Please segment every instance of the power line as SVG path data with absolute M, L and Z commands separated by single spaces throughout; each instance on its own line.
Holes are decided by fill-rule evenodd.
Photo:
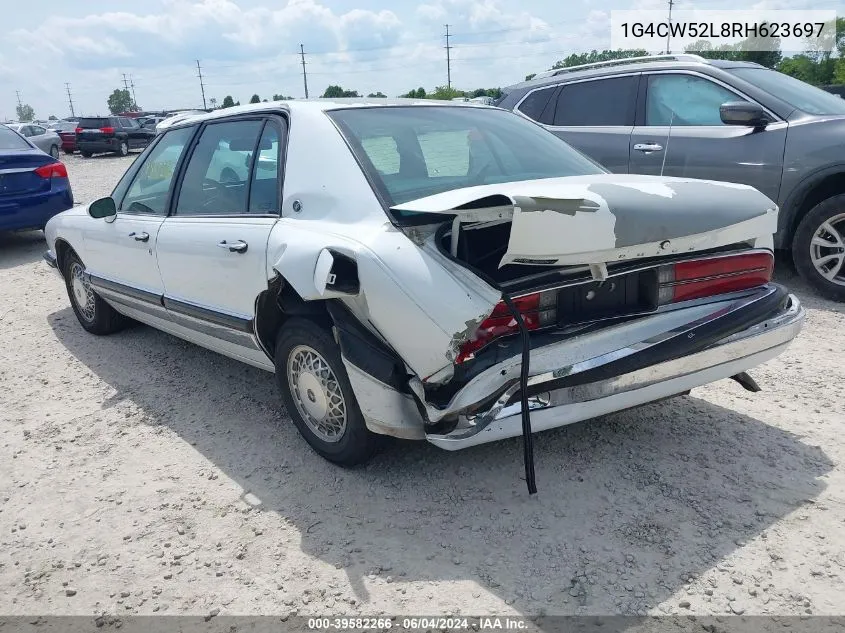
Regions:
M 132 95 L 133 104 L 136 110 L 138 109 L 137 98 L 136 100 L 134 83 L 131 73 L 130 75 L 130 84 Z
M 307 81 L 306 65 L 305 58 L 304 47 L 301 42 L 300 47 L 303 81 L 304 83 L 305 98 L 307 99 L 309 96 Z
M 450 45 L 450 41 L 449 24 L 445 24 L 445 39 L 446 43 L 445 47 L 446 51 L 447 67 L 447 88 L 451 90 L 451 68 L 450 51 L 452 47 Z
M 667 30 L 667 36 L 666 55 L 671 54 L 670 47 L 671 32 L 672 16 L 672 9 L 674 2 L 673 0 L 668 0 L 668 23 L 669 27 Z
M 65 82 L 67 92 L 70 110 L 71 116 L 75 117 L 74 105 L 73 104 L 70 88 L 70 84 L 66 82 L 66 84 Z
M 201 69 L 200 63 L 199 59 L 196 60 L 198 71 L 198 75 L 200 83 L 203 102 L 203 109 L 207 109 L 206 100 L 204 91 L 204 87 Z

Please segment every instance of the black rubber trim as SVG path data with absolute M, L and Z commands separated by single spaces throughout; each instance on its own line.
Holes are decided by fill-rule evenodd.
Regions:
M 170 298 L 164 296 L 163 303 L 164 307 L 169 310 L 179 314 L 184 315 L 242 332 L 253 334 L 253 320 L 235 316 L 191 304 Z
M 43 254 L 43 258 L 49 266 L 55 269 L 57 268 L 57 260 L 56 256 L 49 251 L 48 251 Z
M 92 286 L 97 287 L 130 297 L 140 301 L 157 305 L 162 307 L 162 295 L 143 290 L 138 288 L 103 278 L 89 273 L 88 277 Z
M 581 373 L 528 387 L 528 396 L 553 390 L 582 385 L 609 379 L 664 362 L 699 352 L 726 337 L 744 330 L 765 320 L 785 308 L 789 293 L 782 286 L 770 284 L 769 288 L 773 288 L 774 292 L 740 309 L 693 328 L 682 336 L 674 337 L 638 353 Z M 516 394 L 509 402 L 516 402 L 520 394 Z
M 402 393 L 408 394 L 412 393 L 408 384 L 408 377 L 403 363 L 399 357 L 360 323 L 344 305 L 338 301 L 328 301 L 327 308 L 337 330 L 339 344 L 344 358 L 367 374 Z

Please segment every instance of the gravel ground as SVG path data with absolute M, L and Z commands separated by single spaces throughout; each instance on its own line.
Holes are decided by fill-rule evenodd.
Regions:
M 309 450 L 284 412 L 272 376 L 141 325 L 103 339 L 86 334 L 76 322 L 61 282 L 40 259 L 45 246 L 41 232 L 0 237 L 0 614 L 209 614 L 422 614 L 572 614 L 650 613 L 841 614 L 845 560 L 845 488 L 844 307 L 818 299 L 784 266 L 778 276 L 798 293 L 809 309 L 806 330 L 783 356 L 751 372 L 765 391 L 751 395 L 729 380 L 695 390 L 692 395 L 541 434 L 535 440 L 539 495 L 529 498 L 522 477 L 521 443 L 517 439 L 450 454 L 423 443 L 394 442 L 367 467 L 347 471 L 328 464 Z M 79 203 L 107 193 L 133 158 L 66 158 Z

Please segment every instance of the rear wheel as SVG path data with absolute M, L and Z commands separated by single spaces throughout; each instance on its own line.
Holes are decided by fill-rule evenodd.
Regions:
M 823 295 L 833 300 L 845 302 L 845 193 L 827 199 L 815 206 L 802 220 L 796 232 L 792 247 L 795 266 L 802 277 Z
M 50 154 L 54 159 L 58 159 L 59 155 L 59 147 L 56 145 L 52 145 L 50 148 Z
M 73 150 L 69 149 L 63 149 L 64 153 L 68 155 L 72 155 L 74 153 Z
M 277 339 L 275 356 L 276 374 L 284 404 L 295 425 L 312 448 L 325 459 L 344 466 L 350 466 L 366 462 L 377 449 L 382 438 L 367 428 L 351 387 L 337 346 L 327 331 L 310 321 L 295 318 L 285 323 Z
M 127 142 L 125 141 L 121 141 L 118 150 L 118 154 L 121 156 L 127 156 L 129 153 L 129 147 Z
M 88 151 L 80 151 L 81 155 L 85 158 L 89 158 L 92 156 L 92 152 Z
M 123 328 L 126 323 L 125 317 L 117 312 L 94 292 L 85 276 L 84 265 L 75 253 L 69 253 L 64 270 L 64 276 L 68 294 L 73 310 L 83 328 L 88 332 L 99 335 L 111 334 Z

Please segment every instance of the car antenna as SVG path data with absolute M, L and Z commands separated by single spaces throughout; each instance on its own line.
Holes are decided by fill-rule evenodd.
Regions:
M 668 134 L 667 132 L 666 145 L 664 151 L 660 173 L 661 178 L 663 175 L 664 169 L 665 167 L 666 157 L 668 153 L 671 134 L 675 113 L 672 109 L 670 120 Z

